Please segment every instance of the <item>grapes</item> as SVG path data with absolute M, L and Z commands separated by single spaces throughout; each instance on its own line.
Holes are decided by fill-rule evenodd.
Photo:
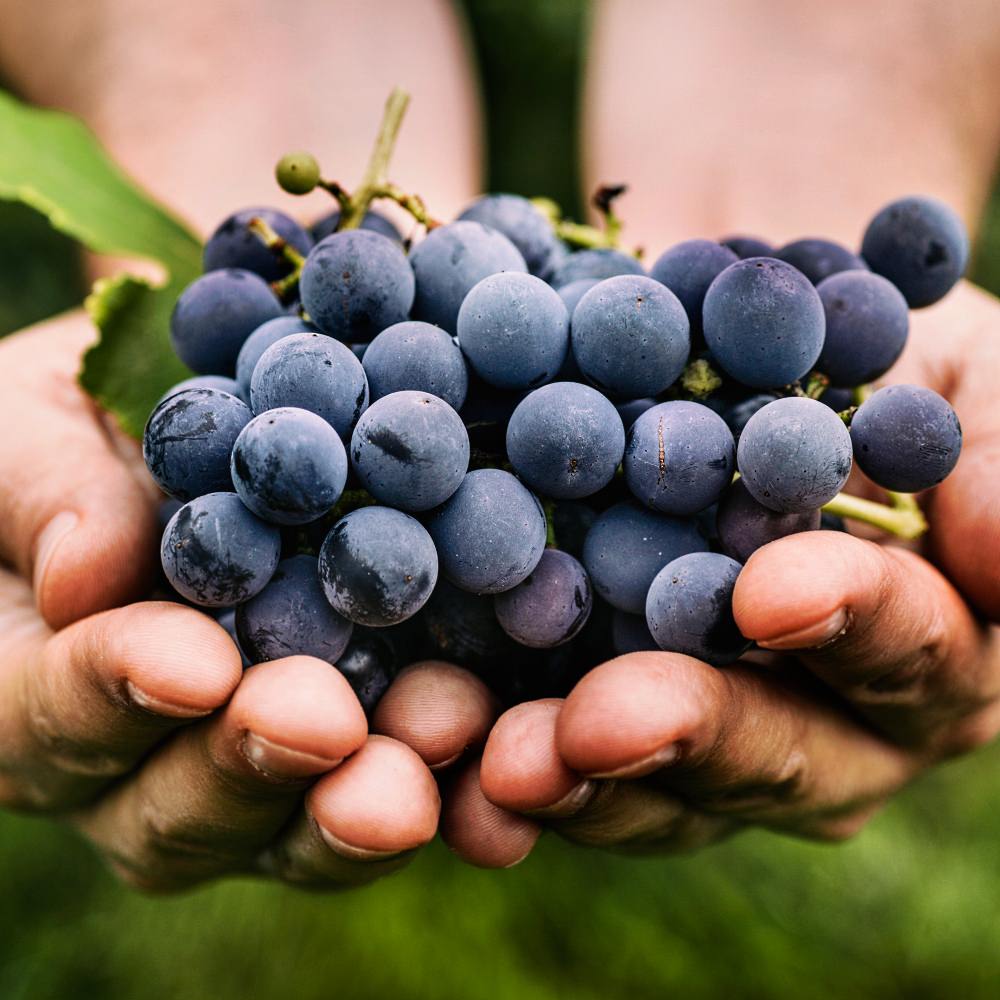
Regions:
M 826 317 L 826 334 L 824 346 L 817 364 L 834 386 L 849 387 L 871 382 L 889 370 L 899 357 L 906 343 L 909 326 L 909 315 L 906 300 L 894 285 L 881 276 L 865 271 L 847 271 L 834 275 L 821 282 L 817 290 L 823 303 Z
M 787 385 L 806 375 L 817 361 L 824 343 L 825 320 L 822 302 L 809 280 L 790 264 L 771 258 L 750 258 L 735 263 L 722 272 L 709 287 L 704 300 L 703 321 L 705 338 L 714 358 L 729 375 L 748 386 L 766 388 Z
M 652 509 L 674 515 L 694 514 L 715 502 L 731 481 L 735 456 L 733 436 L 723 419 L 707 407 L 694 402 L 670 401 L 650 408 L 637 419 L 631 428 L 623 462 L 626 481 L 633 495 Z
M 686 311 L 692 330 L 700 331 L 702 324 L 702 307 L 706 291 L 714 279 L 727 267 L 739 259 L 734 251 L 715 242 L 703 239 L 693 239 L 678 244 L 664 252 L 650 268 L 650 276 L 663 284 L 675 294 Z
M 824 239 L 806 238 L 789 243 L 774 252 L 775 257 L 793 266 L 801 272 L 816 286 L 833 274 L 857 270 L 868 271 L 868 266 L 863 259 L 838 243 Z
M 661 649 L 695 657 L 716 666 L 722 666 L 734 662 L 751 645 L 740 633 L 733 616 L 732 593 L 742 565 L 727 556 L 715 553 L 700 552 L 682 556 L 665 565 L 650 585 L 645 611 L 647 624 L 654 640 Z
M 414 300 L 415 286 L 413 273 L 400 247 L 387 237 L 368 229 L 354 229 L 327 236 L 310 252 L 302 271 L 300 286 L 303 305 L 316 326 L 326 334 L 346 342 L 367 342 L 387 327 L 407 319 Z
M 251 381 L 251 404 L 256 415 L 277 407 L 294 406 L 316 413 L 325 420 L 346 440 L 368 404 L 368 387 L 363 367 L 351 350 L 340 342 L 315 332 L 285 336 L 265 350 L 254 369 Z
M 368 346 L 362 359 L 372 402 L 397 391 L 414 390 L 438 396 L 458 411 L 462 408 L 468 389 L 468 372 L 461 351 L 452 338 L 438 327 L 417 320 L 394 325 L 382 331 Z
M 444 502 L 457 490 L 467 472 L 470 453 L 469 438 L 463 422 L 455 410 L 436 396 L 414 391 L 401 391 L 385 396 L 371 405 L 361 417 L 353 433 L 351 444 L 351 460 L 361 483 L 377 500 L 401 510 L 412 512 L 428 510 Z
M 737 444 L 744 428 L 751 417 L 763 407 L 779 398 L 775 393 L 754 393 L 725 408 L 721 415 L 730 429 Z
M 727 237 L 719 241 L 721 245 L 730 249 L 741 259 L 772 256 L 775 248 L 768 242 L 757 237 L 736 235 Z
M 437 547 L 443 573 L 455 585 L 476 594 L 493 594 L 511 589 L 527 577 L 541 558 L 546 543 L 546 519 L 537 498 L 510 474 L 497 469 L 480 469 L 467 474 L 455 494 L 429 518 L 427 527 Z
M 333 609 L 327 601 L 319 581 L 317 558 L 307 555 L 298 555 L 280 562 L 271 580 L 263 590 L 237 608 L 235 623 L 240 646 L 254 663 L 259 663 L 294 655 L 309 655 L 335 664 L 346 649 L 352 634 L 353 625 Z
M 375 629 L 355 627 L 346 649 L 337 659 L 336 666 L 347 679 L 366 713 L 370 717 L 381 698 L 390 685 L 400 666 L 398 651 L 391 638 L 392 629 Z
M 527 272 L 527 267 L 521 254 L 505 235 L 477 222 L 458 221 L 434 229 L 411 251 L 410 260 L 416 280 L 416 295 L 413 305 L 413 317 L 438 325 L 450 333 L 456 333 L 459 310 L 468 292 L 485 277 L 501 272 Z
M 557 242 L 552 226 L 527 198 L 510 194 L 490 194 L 480 198 L 462 212 L 457 219 L 480 223 L 501 233 L 509 239 L 521 254 L 530 272 L 538 276 L 544 276 L 548 270 Z
M 960 219 L 948 206 L 935 199 L 924 197 L 908 197 L 894 201 L 879 211 L 869 224 L 864 234 L 861 253 L 871 269 L 889 280 L 900 290 L 911 308 L 927 307 L 942 298 L 964 274 L 969 259 L 969 241 Z
M 858 465 L 866 475 L 883 488 L 900 492 L 918 492 L 936 486 L 951 472 L 958 460 L 962 442 L 962 433 L 957 415 L 945 399 L 930 389 L 912 385 L 892 385 L 878 390 L 858 408 L 851 422 L 850 435 Z
M 612 644 L 616 655 L 625 655 L 630 653 L 648 651 L 658 651 L 659 647 L 650 633 L 644 614 L 630 614 L 616 609 L 613 614 L 612 625 Z
M 232 481 L 241 500 L 258 516 L 280 525 L 296 525 L 310 523 L 328 512 L 336 503 L 343 491 L 347 476 L 347 458 L 343 443 L 335 430 L 319 416 L 307 410 L 291 407 L 269 409 L 251 420 L 241 431 L 232 450 Z
M 436 654 L 445 659 L 475 667 L 489 661 L 525 652 L 502 629 L 496 617 L 493 597 L 473 594 L 455 586 L 444 579 L 440 579 L 423 612 L 424 623 L 428 638 Z
M 851 436 L 837 414 L 818 401 L 800 397 L 787 397 L 768 404 L 751 417 L 741 435 L 737 451 L 737 465 L 747 489 L 759 503 L 779 513 L 799 513 L 817 509 L 832 499 L 844 486 L 851 470 L 852 458 Z
M 572 349 L 580 368 L 590 381 L 609 396 L 626 399 L 661 393 L 679 377 L 686 364 L 690 347 L 689 325 L 686 313 L 675 295 L 652 277 L 626 275 L 606 279 L 584 294 L 573 313 Z
M 265 350 L 282 338 L 296 334 L 311 332 L 309 326 L 297 317 L 285 316 L 267 321 L 251 333 L 239 351 L 236 364 L 236 380 L 238 387 L 238 393 L 244 400 L 249 400 L 253 370 Z
M 746 561 L 754 551 L 764 545 L 784 536 L 804 531 L 815 530 L 820 527 L 821 515 L 819 509 L 790 513 L 778 513 L 761 504 L 751 495 L 741 478 L 734 482 L 720 503 L 716 518 L 716 527 L 720 546 L 725 554 L 742 563 Z
M 240 384 L 234 379 L 226 376 L 208 375 L 192 376 L 175 384 L 163 394 L 156 404 L 158 406 L 175 394 L 190 389 L 214 389 L 236 396 L 246 402 L 247 398 L 243 393 Z
M 610 482 L 622 457 L 625 444 L 624 428 L 614 406 L 596 390 L 578 383 L 561 382 L 532 391 L 514 410 L 507 428 L 507 452 L 514 469 L 529 486 L 541 493 L 559 499 L 577 499 L 595 494 Z
M 494 597 L 494 604 L 497 618 L 504 631 L 522 645 L 535 648 L 550 648 L 568 642 L 583 628 L 591 612 L 593 600 L 589 578 L 583 566 L 572 556 L 562 551 L 549 549 L 545 551 L 535 569 L 517 586 Z
M 576 306 L 585 293 L 600 282 L 597 278 L 586 278 L 571 282 L 558 288 L 558 293 L 564 304 L 571 319 Z
M 161 544 L 161 561 L 165 576 L 177 592 L 193 603 L 207 607 L 230 607 L 248 600 L 264 588 L 278 565 L 281 543 L 279 530 L 256 517 L 242 503 L 234 492 L 214 492 L 195 498 L 175 513 L 165 529 Z
M 229 457 L 237 437 L 253 416 L 249 408 L 235 395 L 212 388 L 193 388 L 174 393 L 158 405 L 147 422 L 143 438 L 143 455 L 146 465 L 157 485 L 172 497 L 187 501 L 201 494 L 232 490 L 229 466 Z
M 357 509 L 340 519 L 333 527 L 323 543 L 319 557 L 320 578 L 326 597 L 335 610 L 354 623 L 374 627 L 394 625 L 411 617 L 425 604 L 434 587 L 438 572 L 438 556 L 430 537 L 422 525 L 409 515 L 387 507 L 374 506 Z
M 370 209 L 361 220 L 360 228 L 378 233 L 400 244 L 404 241 L 398 229 L 386 216 L 375 210 Z M 336 210 L 315 221 L 310 229 L 311 235 L 317 243 L 337 231 L 340 221 L 341 212 Z
M 557 290 L 572 283 L 586 279 L 604 280 L 611 277 L 623 275 L 644 275 L 645 271 L 639 261 L 634 257 L 613 249 L 600 248 L 580 250 L 569 254 L 557 265 L 548 281 Z
M 287 154 L 280 159 L 275 170 L 276 179 L 280 187 L 288 193 L 299 195 L 307 194 L 315 189 L 320 180 L 320 170 L 319 165 L 315 158 L 309 152 L 296 152 Z
M 282 315 L 281 305 L 266 282 L 252 271 L 230 268 L 208 272 L 189 284 L 181 294 L 171 315 L 170 332 L 173 348 L 182 361 L 196 373 L 233 376 L 239 351 L 247 337 L 264 322 Z
M 259 218 L 291 246 L 302 254 L 307 254 L 313 246 L 313 239 L 300 225 L 287 215 L 274 209 L 255 207 L 236 212 L 223 221 L 207 241 L 204 250 L 204 270 L 208 272 L 230 268 L 238 268 L 253 272 L 268 282 L 278 280 L 290 272 L 291 266 L 280 254 L 268 248 L 248 226 L 254 218 Z
M 465 297 L 458 314 L 457 329 L 461 349 L 478 375 L 488 383 L 502 389 L 524 389 L 536 387 L 553 378 L 565 359 L 569 342 L 569 316 L 560 296 L 541 279 L 527 274 L 512 272 L 488 276 L 474 286 Z
M 626 431 L 630 429 L 638 417 L 658 403 L 654 397 L 642 397 L 637 399 L 616 403 L 616 409 Z
M 643 614 L 647 590 L 652 580 L 664 565 L 680 555 L 707 550 L 708 546 L 699 533 L 693 521 L 661 515 L 643 508 L 632 502 L 624 502 L 611 507 L 597 518 L 584 543 L 582 560 L 598 594 L 614 607 L 633 614 Z

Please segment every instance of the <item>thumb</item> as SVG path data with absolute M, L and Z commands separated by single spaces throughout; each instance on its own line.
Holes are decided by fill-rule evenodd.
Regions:
M 133 471 L 111 432 L 104 427 L 100 413 L 75 382 L 81 354 L 93 335 L 89 320 L 77 311 L 29 329 L 0 342 L 0 367 L 11 379 L 0 402 L 0 444 L 0 560 L 8 562 L 33 583 L 37 607 L 48 624 L 56 629 L 90 614 L 127 602 L 148 586 L 155 563 L 156 520 L 154 495 Z

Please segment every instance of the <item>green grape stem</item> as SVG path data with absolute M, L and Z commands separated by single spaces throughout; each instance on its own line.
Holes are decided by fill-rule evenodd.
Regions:
M 840 493 L 821 509 L 842 517 L 866 523 L 906 540 L 914 540 L 926 532 L 928 527 L 926 520 L 914 497 L 908 494 L 890 494 L 893 500 L 892 506 L 844 493 Z

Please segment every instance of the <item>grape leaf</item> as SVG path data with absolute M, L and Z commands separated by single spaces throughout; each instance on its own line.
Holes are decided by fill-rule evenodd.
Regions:
M 173 353 L 168 336 L 170 311 L 181 289 L 201 271 L 201 249 L 197 238 L 180 222 L 136 186 L 112 161 L 91 132 L 79 121 L 64 113 L 30 107 L 0 90 L 0 199 L 20 201 L 46 216 L 53 227 L 74 238 L 94 252 L 156 261 L 167 273 L 161 288 L 127 275 L 96 283 L 86 305 L 101 335 L 85 356 L 79 382 L 99 403 L 115 415 L 128 433 L 139 436 L 149 410 L 165 389 L 189 373 Z

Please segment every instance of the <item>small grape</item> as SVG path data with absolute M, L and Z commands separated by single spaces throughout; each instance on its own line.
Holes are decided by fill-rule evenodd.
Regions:
M 276 179 L 280 187 L 288 193 L 296 195 L 304 195 L 314 190 L 320 180 L 320 167 L 314 156 L 307 152 L 293 152 L 285 155 L 278 161 L 275 170 Z

